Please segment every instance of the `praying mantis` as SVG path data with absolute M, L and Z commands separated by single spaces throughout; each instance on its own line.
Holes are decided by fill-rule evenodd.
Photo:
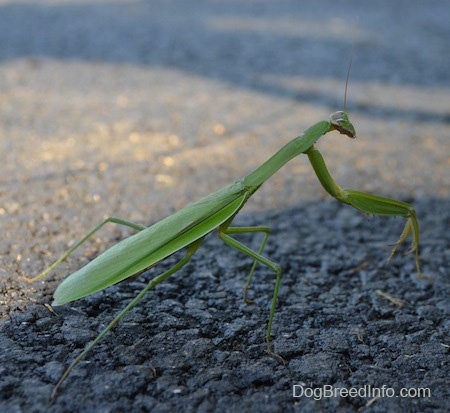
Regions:
M 73 361 L 65 371 L 53 390 L 52 399 L 56 397 L 59 388 L 72 370 L 92 349 L 143 297 L 147 292 L 181 269 L 199 248 L 207 234 L 216 229 L 220 239 L 228 246 L 250 257 L 253 263 L 244 287 L 244 301 L 249 302 L 247 294 L 257 263 L 263 264 L 275 273 L 275 284 L 266 333 L 267 353 L 284 365 L 286 361 L 274 352 L 271 345 L 271 332 L 282 275 L 281 267 L 262 254 L 270 233 L 269 226 L 233 227 L 232 222 L 248 200 L 272 175 L 292 159 L 302 154 L 307 155 L 315 173 L 326 192 L 339 201 L 367 214 L 404 217 L 406 224 L 388 259 L 392 258 L 401 244 L 411 235 L 412 241 L 410 252 L 415 254 L 415 264 L 420 277 L 421 273 L 419 261 L 419 226 L 414 208 L 407 203 L 350 189 L 342 189 L 331 176 L 321 154 L 314 145 L 321 137 L 334 130 L 350 138 L 356 138 L 355 129 L 345 111 L 337 111 L 326 121 L 319 121 L 284 146 L 264 163 L 242 179 L 236 181 L 148 227 L 115 217 L 107 218 L 69 249 L 53 264 L 37 276 L 26 281 L 32 283 L 45 277 L 90 237 L 107 223 L 114 223 L 130 227 L 139 231 L 108 249 L 85 266 L 67 277 L 56 289 L 52 306 L 59 306 L 90 295 L 153 267 L 174 253 L 186 248 L 184 256 L 168 270 L 152 278 L 147 285 Z M 258 250 L 253 250 L 231 236 L 244 233 L 261 233 L 263 238 Z

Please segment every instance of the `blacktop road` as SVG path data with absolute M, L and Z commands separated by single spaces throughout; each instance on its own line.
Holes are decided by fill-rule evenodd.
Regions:
M 0 1 L 0 266 L 2 331 L 0 389 L 2 411 L 121 411 L 127 405 L 131 411 L 169 411 L 184 405 L 187 411 L 289 410 L 358 411 L 444 411 L 450 392 L 444 378 L 450 374 L 448 346 L 450 227 L 450 8 L 446 0 L 349 1 L 189 0 Z M 373 358 L 366 367 L 349 364 L 348 371 L 359 371 L 359 380 L 314 375 L 312 365 L 323 371 L 343 368 L 342 364 L 327 364 L 330 352 L 324 348 L 284 352 L 290 358 L 291 376 L 286 376 L 270 357 L 263 366 L 242 358 L 219 344 L 221 331 L 194 333 L 195 325 L 171 348 L 158 350 L 175 355 L 191 343 L 215 337 L 217 372 L 193 363 L 178 376 L 161 360 L 133 361 L 138 370 L 157 365 L 157 379 L 148 374 L 125 395 L 115 398 L 114 389 L 126 387 L 127 360 L 123 353 L 120 369 L 92 356 L 93 373 L 86 364 L 53 405 L 47 405 L 48 395 L 72 352 L 83 347 L 123 304 L 102 309 L 116 300 L 128 301 L 136 287 L 114 290 L 119 299 L 106 294 L 96 298 L 71 304 L 54 320 L 42 303 L 49 303 L 57 281 L 29 287 L 18 281 L 18 275 L 34 276 L 101 220 L 112 215 L 148 225 L 251 171 L 285 143 L 316 122 L 343 108 L 346 74 L 351 53 L 353 57 L 346 107 L 359 135 L 354 141 L 333 133 L 317 143 L 333 175 L 341 185 L 410 202 L 416 206 L 423 231 L 422 252 L 424 271 L 433 277 L 423 285 L 415 281 L 411 257 L 399 257 L 395 267 L 402 276 L 396 281 L 424 294 L 421 306 L 432 313 L 433 324 L 420 340 L 437 346 L 422 350 L 439 358 L 427 361 L 414 373 L 399 369 L 396 384 L 425 386 L 433 381 L 435 396 L 426 400 L 372 399 L 341 398 L 321 401 L 292 398 L 292 384 L 313 380 L 315 385 L 363 385 L 363 375 L 378 368 Z M 242 211 L 242 222 L 275 227 L 266 253 L 275 259 L 293 243 L 292 229 L 298 225 L 311 249 L 319 258 L 329 254 L 327 241 L 341 246 L 361 232 L 352 260 L 341 258 L 354 268 L 364 264 L 354 254 L 376 270 L 383 265 L 372 258 L 386 259 L 385 245 L 395 240 L 401 230 L 401 219 L 361 223 L 360 215 L 329 204 L 305 156 L 290 163 L 267 182 Z M 171 299 L 183 302 L 177 318 L 185 312 L 186 294 L 192 294 L 189 309 L 207 313 L 212 303 L 197 304 L 210 289 L 204 262 L 234 273 L 223 284 L 223 293 L 234 295 L 227 308 L 230 325 L 244 315 L 252 319 L 254 308 L 240 307 L 239 293 L 247 268 L 223 246 L 212 240 L 212 249 L 197 259 L 189 277 L 201 277 L 183 290 L 175 280 L 144 304 L 168 315 Z M 131 232 L 120 228 L 107 228 L 50 279 L 58 280 L 86 262 L 94 254 Z M 263 356 L 264 325 L 272 283 L 270 279 L 260 297 L 261 323 L 236 333 L 244 348 L 259 346 L 256 360 Z M 415 298 L 409 298 L 408 323 L 426 324 Z M 140 340 L 139 332 L 124 333 L 128 347 L 102 349 L 125 353 Z M 345 303 L 361 291 L 346 280 L 336 287 L 346 293 Z M 391 338 L 400 351 L 395 357 L 414 357 L 400 349 L 411 337 L 405 334 Z M 386 303 L 385 321 L 393 317 L 401 327 L 403 313 Z M 387 280 L 389 294 L 405 299 L 409 291 Z M 389 385 L 393 360 L 373 382 Z M 323 263 L 308 283 L 331 277 Z M 345 306 L 343 324 L 355 329 L 349 314 L 360 311 Z M 50 334 L 63 348 L 55 353 L 45 344 Z M 161 330 L 176 333 L 181 327 L 167 319 Z M 223 384 L 229 376 L 247 377 L 234 387 Z M 320 326 L 332 341 L 336 330 L 326 330 L 335 320 Z M 306 293 L 290 310 L 310 304 Z M 292 217 L 305 215 L 311 220 L 292 225 Z M 288 332 L 283 337 L 285 348 L 294 348 Z M 436 366 L 425 379 L 420 373 L 435 362 Z M 330 305 L 320 295 L 313 307 Z M 379 342 L 368 352 L 388 351 Z M 219 325 L 222 316 L 214 312 L 207 314 Z M 249 328 L 257 334 L 254 343 L 246 337 Z M 230 363 L 226 375 L 218 367 L 225 361 Z M 389 334 L 376 328 L 371 326 L 373 335 Z M 382 266 L 385 279 L 395 276 Z M 222 383 L 211 391 L 210 382 Z M 295 267 L 287 257 L 284 266 Z M 82 333 L 90 322 L 91 333 Z

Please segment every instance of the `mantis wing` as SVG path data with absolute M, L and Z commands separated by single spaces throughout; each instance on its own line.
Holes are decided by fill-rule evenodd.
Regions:
M 231 184 L 145 229 L 138 233 L 123 240 L 106 251 L 82 268 L 69 276 L 58 287 L 55 292 L 53 305 L 62 305 L 106 288 L 143 271 L 204 236 L 237 213 L 248 198 L 248 189 L 240 180 Z

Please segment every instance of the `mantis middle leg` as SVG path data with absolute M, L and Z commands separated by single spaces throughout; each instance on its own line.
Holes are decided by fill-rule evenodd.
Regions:
M 227 234 L 232 234 L 255 233 L 263 233 L 264 235 L 259 249 L 257 254 L 261 255 L 264 249 L 268 239 L 270 232 L 270 227 L 264 226 L 258 226 L 254 227 L 228 227 L 225 232 Z M 247 295 L 250 284 L 258 261 L 255 259 L 252 266 L 245 285 L 244 288 L 244 301 L 248 304 L 253 304 L 255 301 L 248 299 Z
M 255 260 L 248 278 L 247 280 L 246 289 L 251 279 L 256 263 L 259 262 L 275 272 L 276 278 L 274 290 L 266 335 L 267 350 L 269 354 L 282 364 L 286 364 L 285 360 L 280 356 L 272 351 L 271 340 L 271 333 L 273 320 L 275 312 L 277 299 L 281 282 L 281 267 L 277 264 L 261 255 L 261 253 L 267 241 L 269 232 L 267 227 L 251 227 L 235 228 L 237 227 L 227 228 L 227 223 L 220 227 L 219 228 L 219 237 L 225 244 Z M 227 234 L 234 233 L 244 233 L 247 232 L 264 232 L 265 236 L 258 252 L 255 251 L 233 238 Z

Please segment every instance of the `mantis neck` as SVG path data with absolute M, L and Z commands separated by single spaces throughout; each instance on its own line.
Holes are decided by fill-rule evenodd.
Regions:
M 314 145 L 315 142 L 322 136 L 334 129 L 333 125 L 327 121 L 322 121 L 315 124 L 308 129 L 301 135 L 289 142 L 263 164 L 248 175 L 243 180 L 243 184 L 248 187 L 259 187 L 269 178 L 283 166 L 293 158 L 305 152 Z

